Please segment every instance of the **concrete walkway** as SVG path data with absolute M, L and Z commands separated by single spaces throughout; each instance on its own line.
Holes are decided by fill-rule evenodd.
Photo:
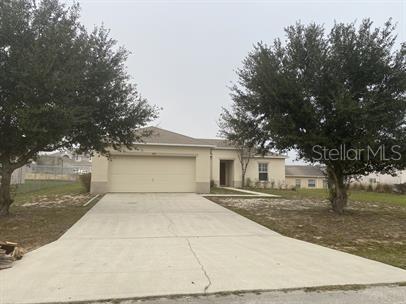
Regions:
M 0 271 L 0 303 L 24 303 L 78 301 L 183 294 L 194 294 L 226 291 L 293 288 L 329 285 L 386 283 L 406 281 L 406 271 L 377 262 L 282 236 L 201 197 L 194 194 L 108 194 L 63 236 L 57 241 L 28 254 L 11 269 Z
M 253 191 L 239 188 L 229 187 L 219 187 L 219 188 L 233 191 L 242 193 L 240 194 L 236 194 L 238 193 L 232 194 L 200 194 L 204 197 L 242 197 L 240 196 L 249 197 L 272 197 L 276 198 L 280 197 L 279 195 L 275 195 L 267 193 Z
M 242 192 L 248 194 L 249 194 L 260 196 L 275 197 L 279 197 L 281 196 L 266 193 L 254 191 L 244 189 L 229 187 L 224 187 L 222 188 L 227 189 L 235 191 Z

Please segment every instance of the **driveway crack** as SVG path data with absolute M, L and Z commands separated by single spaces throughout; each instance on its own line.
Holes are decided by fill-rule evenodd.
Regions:
M 175 224 L 169 216 L 164 212 L 162 212 L 162 213 L 166 219 L 167 219 L 169 223 L 167 227 L 168 231 L 170 231 L 176 238 L 177 236 L 177 234 L 173 228 L 175 228 Z
M 198 263 L 200 266 L 202 271 L 208 282 L 208 283 L 204 288 L 204 293 L 206 293 L 208 289 L 211 285 L 212 284 L 211 280 L 204 267 L 196 253 L 192 247 L 190 242 L 189 239 L 186 239 L 187 242 L 190 250 Z

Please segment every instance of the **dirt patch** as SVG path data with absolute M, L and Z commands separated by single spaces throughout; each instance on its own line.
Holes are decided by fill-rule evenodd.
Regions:
M 88 211 L 101 197 L 96 199 L 86 206 L 83 205 L 94 196 L 85 192 L 78 186 L 64 185 L 57 189 L 48 190 L 49 194 L 42 190 L 36 193 L 26 194 L 17 198 L 16 202 L 11 207 L 9 217 L 0 217 L 0 239 L 18 243 L 26 250 L 29 251 L 56 240 Z M 61 194 L 55 194 L 55 192 L 61 192 Z
M 36 197 L 34 200 L 25 203 L 20 206 L 25 207 L 36 207 L 57 208 L 63 208 L 68 205 L 72 206 L 79 205 L 83 205 L 87 200 L 91 199 L 92 195 L 88 194 L 78 194 L 74 195 L 58 195 L 51 197 L 45 195 Z
M 222 198 L 212 197 L 211 200 L 284 235 L 303 240 L 377 260 L 406 269 L 406 207 L 381 203 L 351 202 L 345 214 L 340 216 L 331 211 L 327 200 L 308 199 L 250 198 Z

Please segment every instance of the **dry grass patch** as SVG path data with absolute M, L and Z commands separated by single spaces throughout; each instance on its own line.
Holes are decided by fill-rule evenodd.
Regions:
M 325 246 L 379 261 L 406 269 L 406 206 L 381 203 L 350 202 L 346 213 L 341 216 L 337 215 L 330 210 L 327 200 L 307 199 L 251 198 L 222 198 L 214 197 L 209 199 L 244 216 L 286 236 L 291 237 Z
M 11 214 L 7 217 L 0 217 L 0 239 L 18 243 L 26 250 L 29 251 L 56 240 L 77 221 L 96 203 L 97 199 L 87 206 L 83 206 L 93 195 L 86 193 L 83 187 L 78 183 L 70 183 L 50 188 L 42 189 L 28 193 L 24 192 L 16 195 L 15 202 L 11 207 Z

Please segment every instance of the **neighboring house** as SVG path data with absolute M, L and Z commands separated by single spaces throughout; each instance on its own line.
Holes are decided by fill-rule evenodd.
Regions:
M 285 167 L 286 173 L 286 183 L 289 188 L 314 188 L 316 189 L 327 188 L 328 185 L 326 176 L 322 170 L 319 166 L 301 165 L 288 165 Z
M 91 160 L 90 156 L 85 155 L 81 154 L 80 155 L 66 151 L 61 152 L 57 151 L 49 154 L 43 154 L 37 157 L 36 161 L 32 166 L 32 171 L 36 173 L 64 174 L 69 174 L 86 173 L 91 172 Z
M 143 143 L 135 143 L 135 150 L 111 151 L 111 159 L 99 156 L 92 159 L 92 178 L 91 189 L 92 193 L 111 192 L 186 192 L 209 193 L 211 180 L 215 185 L 241 187 L 241 167 L 236 149 L 227 144 L 226 140 L 212 139 L 198 139 L 151 126 L 153 132 L 151 136 L 143 139 Z M 254 181 L 273 181 L 280 184 L 285 182 L 285 156 L 274 154 L 256 157 L 251 160 L 247 169 L 246 177 Z
M 406 183 L 406 170 L 402 170 L 404 171 L 398 171 L 396 175 L 394 176 L 387 174 L 372 173 L 368 175 L 362 177 L 356 180 L 352 180 L 354 181 L 352 182 L 365 184 L 367 185 L 372 184 L 372 185 L 380 183 L 381 184 L 391 184 L 389 185 Z

